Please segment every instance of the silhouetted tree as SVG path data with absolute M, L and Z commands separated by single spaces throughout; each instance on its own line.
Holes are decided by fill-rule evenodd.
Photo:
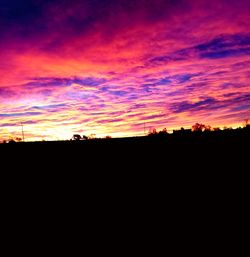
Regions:
M 197 132 L 201 132 L 205 130 L 206 126 L 205 125 L 200 123 L 197 123 L 192 126 L 192 131 Z
M 212 129 L 213 128 L 209 125 L 205 125 L 205 127 L 204 131 L 211 131 Z
M 234 128 L 225 126 L 224 125 L 223 130 L 232 130 Z
M 18 137 L 16 137 L 15 140 L 17 142 L 21 142 L 22 140 L 22 138 Z
M 181 129 L 177 130 L 173 130 L 173 134 L 176 135 L 180 135 L 181 136 L 190 134 L 192 131 L 191 129 L 184 129 L 182 126 Z
M 153 129 L 150 129 L 148 135 L 148 136 L 155 137 L 164 137 L 168 135 L 167 129 L 165 128 L 162 130 L 158 132 L 157 131 L 154 127 Z
M 105 137 L 105 139 L 111 139 L 112 137 L 108 135 L 108 136 Z
M 82 138 L 84 140 L 88 140 L 88 137 L 85 135 L 83 135 Z
M 154 136 L 158 134 L 156 129 L 154 128 L 150 128 L 149 133 L 148 131 L 148 136 Z
M 81 141 L 81 136 L 78 134 L 74 134 L 73 136 L 73 140 L 79 141 L 80 139 Z
M 158 135 L 164 136 L 168 134 L 167 129 L 165 127 L 163 130 L 158 133 Z
M 165 127 L 161 132 L 164 134 L 168 134 L 167 129 Z

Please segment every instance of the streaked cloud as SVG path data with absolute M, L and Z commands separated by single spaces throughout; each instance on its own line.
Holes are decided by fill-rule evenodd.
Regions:
M 28 139 L 68 139 L 74 133 L 121 136 L 132 135 L 143 135 L 145 125 L 147 130 L 151 127 L 172 129 L 183 126 L 190 126 L 196 122 L 208 123 L 213 126 L 232 126 L 241 125 L 243 119 L 249 118 L 250 66 L 250 5 L 248 0 L 206 0 L 176 0 L 105 0 L 37 1 L 33 0 L 13 1 L 1 0 L 0 8 L 0 138 L 21 132 L 18 123 L 23 122 Z

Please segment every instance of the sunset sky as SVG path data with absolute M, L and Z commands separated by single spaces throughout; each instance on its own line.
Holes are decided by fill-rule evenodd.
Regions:
M 144 125 L 147 130 L 154 127 L 160 130 L 166 127 L 169 130 L 182 127 L 190 127 L 197 122 L 208 124 L 212 126 L 241 126 L 244 119 L 250 118 L 250 0 L 0 0 L 0 140 L 21 136 L 21 122 L 27 140 L 47 140 L 70 139 L 73 134 L 89 135 L 96 134 L 99 138 L 108 135 L 115 137 L 144 135 Z

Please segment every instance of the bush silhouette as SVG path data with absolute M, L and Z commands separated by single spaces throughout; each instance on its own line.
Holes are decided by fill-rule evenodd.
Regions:
M 199 123 L 195 123 L 192 127 L 192 131 L 195 132 L 201 132 L 205 130 L 206 126 L 203 124 Z
M 79 141 L 80 139 L 81 141 L 81 136 L 78 134 L 74 134 L 73 136 L 73 140 Z

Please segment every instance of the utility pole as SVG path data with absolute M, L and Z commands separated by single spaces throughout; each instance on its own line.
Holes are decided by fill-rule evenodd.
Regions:
M 24 135 L 23 124 L 21 122 L 22 132 L 22 137 L 24 143 Z

